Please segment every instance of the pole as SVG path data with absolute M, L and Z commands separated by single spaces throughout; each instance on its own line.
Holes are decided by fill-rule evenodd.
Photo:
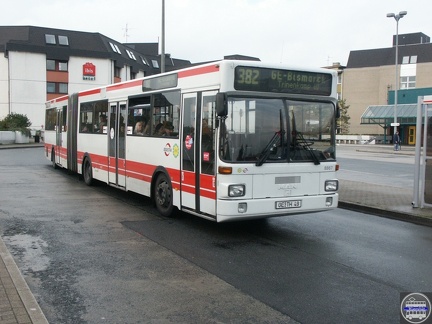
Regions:
M 161 46 L 161 73 L 164 73 L 165 71 L 165 0 L 162 0 L 162 27 Z
M 412 207 L 416 208 L 420 206 L 420 192 L 419 194 L 420 189 L 421 157 L 421 148 L 422 144 L 421 141 L 421 132 L 423 120 L 423 97 L 419 95 L 417 103 L 417 108 L 416 131 L 416 136 L 415 159 L 414 182 L 414 187 Z
M 397 130 L 397 115 L 398 95 L 399 82 L 398 67 L 398 25 L 399 19 L 396 19 L 396 40 L 395 47 L 396 45 L 395 52 L 395 68 L 396 70 L 395 85 L 394 112 L 394 134 L 396 134 Z

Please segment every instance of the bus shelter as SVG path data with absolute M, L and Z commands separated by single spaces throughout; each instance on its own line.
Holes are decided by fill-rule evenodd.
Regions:
M 418 131 L 416 135 L 415 166 L 413 207 L 432 207 L 432 96 L 418 97 L 417 112 L 417 130 L 423 130 L 423 141 L 422 138 L 422 132 Z
M 405 144 L 414 145 L 415 143 L 415 129 L 417 113 L 417 104 L 398 104 L 396 112 L 397 118 L 397 122 L 399 125 L 400 138 L 405 140 Z M 384 128 L 384 142 L 387 141 L 386 137 L 388 136 L 387 132 L 387 128 L 391 127 L 394 122 L 394 105 L 375 105 L 371 106 L 369 105 L 361 117 L 361 124 L 377 124 Z

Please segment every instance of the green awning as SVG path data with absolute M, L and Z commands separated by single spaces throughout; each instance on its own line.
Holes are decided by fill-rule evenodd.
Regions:
M 375 106 L 369 106 L 361 116 L 361 124 L 379 124 L 383 126 L 390 126 L 390 124 L 394 122 L 394 105 L 379 105 Z M 397 122 L 401 125 L 416 125 L 417 109 L 417 104 L 398 104 L 397 109 Z

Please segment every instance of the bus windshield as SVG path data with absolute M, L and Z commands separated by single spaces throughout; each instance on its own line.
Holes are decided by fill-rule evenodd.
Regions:
M 226 162 L 252 162 L 259 166 L 265 163 L 298 162 L 312 162 L 319 165 L 322 161 L 335 161 L 335 146 L 334 131 L 335 105 L 331 102 L 310 102 L 285 99 L 274 99 L 235 97 L 228 97 L 228 115 L 221 122 L 219 149 L 221 159 Z

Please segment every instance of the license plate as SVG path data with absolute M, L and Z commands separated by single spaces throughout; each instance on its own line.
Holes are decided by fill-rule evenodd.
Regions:
M 301 206 L 302 201 L 300 200 L 291 200 L 287 201 L 277 201 L 275 204 L 275 208 L 278 209 L 296 208 L 300 208 Z

